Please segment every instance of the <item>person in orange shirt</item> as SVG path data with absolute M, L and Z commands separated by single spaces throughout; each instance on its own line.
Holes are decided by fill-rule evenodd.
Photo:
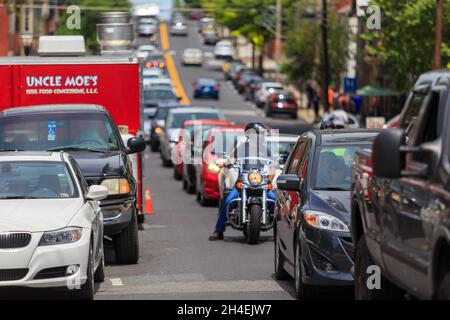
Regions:
M 328 104 L 330 109 L 332 109 L 333 106 L 334 92 L 333 88 L 330 86 L 329 85 L 328 92 Z

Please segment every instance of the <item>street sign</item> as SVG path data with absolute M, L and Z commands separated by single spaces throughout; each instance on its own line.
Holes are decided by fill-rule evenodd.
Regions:
M 357 87 L 357 83 L 356 78 L 345 77 L 344 80 L 344 92 L 347 93 L 352 93 L 356 92 Z

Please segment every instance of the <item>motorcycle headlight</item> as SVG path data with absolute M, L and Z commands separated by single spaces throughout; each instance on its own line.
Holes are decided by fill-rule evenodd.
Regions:
M 155 130 L 155 132 L 158 136 L 162 131 L 162 129 L 160 127 L 156 127 Z
M 313 227 L 320 229 L 328 230 L 330 231 L 349 232 L 348 226 L 342 221 L 336 217 L 326 213 L 315 211 L 308 211 L 310 210 L 304 212 L 304 217 L 307 224 Z
M 108 190 L 108 194 L 111 195 L 127 194 L 130 193 L 130 186 L 127 179 L 106 179 L 101 182 L 101 185 L 106 187 Z
M 81 239 L 82 233 L 82 228 L 76 227 L 69 227 L 60 230 L 45 232 L 42 237 L 40 241 L 39 246 L 43 246 L 63 244 L 72 243 L 77 241 Z
M 261 174 L 257 171 L 253 171 L 248 175 L 248 179 L 251 185 L 256 186 L 260 184 L 263 180 L 263 178 Z
M 220 172 L 220 167 L 216 164 L 214 162 L 210 162 L 207 166 L 207 170 L 212 173 L 215 173 L 216 174 Z

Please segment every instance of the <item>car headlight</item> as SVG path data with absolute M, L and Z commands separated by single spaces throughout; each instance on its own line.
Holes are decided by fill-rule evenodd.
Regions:
M 130 193 L 130 186 L 127 179 L 120 178 L 122 179 L 106 179 L 101 182 L 101 185 L 106 187 L 108 190 L 108 194 L 111 195 L 127 194 Z
M 304 217 L 307 224 L 313 227 L 320 229 L 328 230 L 330 231 L 349 232 L 348 226 L 342 221 L 336 217 L 326 213 L 317 211 L 311 211 L 309 210 L 304 212 Z
M 215 173 L 216 174 L 220 172 L 220 167 L 216 164 L 214 162 L 210 162 L 207 166 L 207 170 L 212 173 Z
M 260 184 L 263 180 L 263 178 L 259 171 L 253 171 L 248 175 L 248 179 L 251 185 L 256 186 Z
M 82 233 L 82 228 L 76 227 L 69 227 L 59 230 L 46 232 L 43 234 L 39 244 L 39 246 L 43 246 L 63 244 L 72 243 L 77 241 L 81 239 Z

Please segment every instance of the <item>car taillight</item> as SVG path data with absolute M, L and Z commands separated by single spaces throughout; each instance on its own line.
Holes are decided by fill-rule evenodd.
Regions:
M 196 90 L 200 90 L 201 88 L 201 86 L 197 85 L 193 88 Z
M 215 85 L 217 86 L 214 86 L 214 90 L 217 91 L 219 90 L 219 86 Z
M 159 63 L 159 68 L 164 68 L 165 64 L 162 62 Z

